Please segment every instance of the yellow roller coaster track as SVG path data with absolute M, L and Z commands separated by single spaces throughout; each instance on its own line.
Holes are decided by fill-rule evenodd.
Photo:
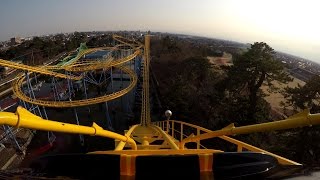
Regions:
M 111 57 L 105 60 L 99 61 L 94 63 L 90 62 L 86 63 L 87 62 L 81 63 L 77 63 L 79 64 L 73 63 L 63 68 L 68 71 L 79 72 L 87 71 L 91 70 L 95 70 L 99 69 L 108 68 L 121 65 L 132 60 L 136 57 L 141 54 L 141 50 L 137 49 L 134 53 L 127 56 L 123 58 L 118 59 L 114 59 Z
M 18 69 L 27 71 L 32 72 L 38 73 L 55 77 L 60 78 L 76 80 L 79 80 L 83 77 L 79 77 L 71 75 L 67 75 L 60 73 L 50 71 L 41 67 L 35 67 L 22 64 L 16 63 L 9 61 L 1 59 L 0 60 L 0 65 L 3 66 Z
M 64 64 L 59 68 L 64 69 L 64 67 L 68 67 L 70 65 L 74 64 L 81 58 L 85 55 L 88 54 L 98 51 L 103 50 L 113 50 L 117 48 L 118 47 L 100 47 L 96 48 L 92 48 L 83 50 L 78 53 L 76 57 L 71 60 L 70 63 L 68 62 Z
M 115 59 L 112 57 L 108 57 L 108 58 L 97 61 L 99 62 L 87 61 L 83 61 L 79 63 L 75 63 L 67 66 L 68 67 L 63 68 L 68 71 L 75 72 L 82 72 L 96 70 L 105 68 L 104 69 L 110 68 L 112 66 L 110 66 L 112 62 Z
M 150 47 L 150 35 L 147 35 L 145 38 L 145 43 L 144 56 L 145 62 L 144 60 L 143 77 L 143 84 L 142 101 L 141 120 L 141 124 L 145 126 L 149 125 L 151 121 L 150 113 L 149 98 L 149 75 L 150 51 L 149 53 Z
M 113 51 L 118 49 L 118 48 L 122 46 L 120 45 L 113 47 L 101 47 L 86 49 L 80 52 L 75 56 L 77 57 L 72 58 L 72 62 L 64 64 L 65 65 L 57 65 L 45 66 L 40 66 L 48 70 L 60 70 L 62 69 L 70 71 L 70 70 L 77 71 L 82 71 L 82 69 L 80 68 L 73 69 L 74 67 L 81 66 L 79 67 L 89 65 L 100 64 L 97 62 L 91 61 L 86 64 L 86 63 L 81 62 L 77 61 L 82 58 L 85 55 L 96 52 L 97 51 L 105 50 L 109 50 Z M 94 68 L 88 68 L 88 70 L 94 70 Z M 105 59 L 103 59 L 99 61 L 104 61 Z M 110 60 L 108 59 L 106 59 L 106 61 Z M 84 71 L 86 70 L 84 67 Z M 67 56 L 70 57 L 70 56 L 71 55 Z M 105 62 L 100 62 L 103 63 Z
M 139 42 L 132 39 L 128 39 L 118 35 L 115 34 L 111 37 L 117 41 L 121 43 L 129 46 L 135 49 L 140 49 L 142 47 L 144 47 L 142 46 L 144 45 Z
M 137 77 L 134 71 L 126 67 L 116 67 L 118 68 L 129 75 L 131 83 L 125 88 L 119 91 L 109 94 L 93 98 L 79 100 L 67 101 L 48 101 L 36 99 L 31 98 L 24 94 L 21 88 L 22 88 L 22 84 L 25 78 L 26 77 L 22 77 L 15 82 L 13 86 L 13 91 L 16 96 L 23 101 L 42 106 L 49 107 L 56 107 L 60 108 L 67 107 L 73 107 L 90 105 L 104 102 L 112 100 L 120 97 L 131 91 L 135 86 L 137 82 Z
M 49 70 L 66 70 L 72 72 L 82 72 L 101 69 L 107 69 L 113 67 L 117 68 L 128 74 L 131 82 L 127 87 L 119 91 L 109 94 L 93 98 L 79 100 L 67 101 L 50 101 L 30 98 L 24 93 L 22 89 L 25 78 L 26 77 L 22 76 L 16 80 L 13 84 L 13 91 L 15 95 L 23 101 L 42 106 L 49 107 L 58 107 L 62 108 L 67 107 L 73 107 L 90 105 L 109 101 L 120 97 L 128 93 L 133 89 L 137 82 L 137 77 L 134 71 L 121 65 L 132 60 L 141 54 L 141 44 L 134 44 L 130 46 L 135 48 L 133 53 L 127 56 L 118 59 L 114 59 L 110 56 L 106 59 L 95 61 L 86 61 L 78 62 L 82 57 L 87 54 L 102 50 L 112 50 L 110 51 L 120 50 L 120 48 L 129 45 L 127 44 L 119 44 L 114 47 L 102 47 L 87 49 L 79 52 L 76 57 L 71 60 L 73 62 L 60 66 L 50 66 L 34 67 L 3 60 L 0 60 L 0 65 L 9 67 L 33 72 L 47 75 L 59 78 L 69 79 L 74 80 L 78 80 L 82 79 L 82 76 L 78 76 L 68 75 L 51 71 Z M 113 36 L 121 42 L 128 43 L 120 36 Z M 128 40 L 126 40 L 132 42 L 134 41 Z

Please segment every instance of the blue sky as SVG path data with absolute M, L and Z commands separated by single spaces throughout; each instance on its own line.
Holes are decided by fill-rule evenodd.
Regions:
M 0 8 L 0 41 L 8 40 L 12 36 L 22 36 L 20 37 L 39 35 L 62 32 L 85 31 L 104 30 L 145 30 L 169 32 L 173 32 L 219 38 L 247 43 L 252 43 L 256 41 L 265 41 L 274 49 L 310 59 L 314 61 L 320 62 L 320 25 L 319 21 L 320 13 L 318 9 L 320 3 L 316 0 L 208 0 L 163 0 L 159 1 L 151 0 L 85 0 L 2 0 Z

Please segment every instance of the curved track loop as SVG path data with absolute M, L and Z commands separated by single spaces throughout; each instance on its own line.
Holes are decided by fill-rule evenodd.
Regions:
M 109 65 L 112 63 L 113 59 L 112 57 L 108 58 L 108 59 L 96 62 L 88 61 L 75 64 L 70 65 L 66 67 L 65 66 L 65 70 L 73 72 L 81 72 L 95 70 L 101 69 L 105 68 L 106 69 L 112 66 Z
M 128 87 L 116 92 L 98 97 L 88 99 L 64 101 L 49 101 L 37 99 L 30 98 L 24 93 L 22 89 L 25 79 L 24 75 L 17 79 L 13 84 L 13 91 L 16 96 L 22 100 L 26 102 L 42 106 L 49 107 L 58 107 L 56 108 L 73 107 L 90 105 L 109 101 L 115 99 L 124 95 L 131 91 L 137 83 L 137 76 L 134 71 L 126 67 L 121 65 L 132 60 L 136 57 L 141 54 L 141 49 L 143 46 L 141 43 L 121 37 L 122 36 L 113 35 L 113 38 L 121 43 L 113 47 L 101 47 L 95 48 L 85 49 L 81 51 L 73 58 L 67 62 L 61 65 L 47 66 L 34 67 L 16 63 L 11 62 L 0 59 L 0 65 L 32 72 L 38 73 L 55 77 L 60 78 L 75 80 L 79 80 L 83 78 L 82 76 L 65 75 L 65 74 L 54 72 L 51 70 L 64 70 L 72 72 L 82 72 L 101 69 L 107 69 L 113 67 L 119 68 L 121 70 L 125 73 L 129 75 L 131 82 Z M 95 61 L 79 61 L 84 55 L 95 52 L 101 50 L 111 50 L 109 51 L 121 50 L 122 47 L 126 47 L 129 46 L 134 49 L 134 53 L 122 58 L 114 60 L 112 56 L 108 56 L 107 58 L 101 60 Z
M 112 57 L 108 57 L 104 59 L 97 61 L 84 61 L 79 62 L 78 60 L 83 56 L 97 51 L 104 50 L 112 50 L 110 51 L 120 50 L 121 46 L 122 47 L 127 45 L 121 44 L 119 44 L 113 47 L 104 47 L 92 48 L 85 50 L 84 50 L 77 54 L 77 56 L 69 61 L 69 62 L 61 66 L 53 65 L 55 66 L 42 66 L 42 68 L 44 68 L 48 70 L 59 70 L 63 69 L 69 71 L 76 72 L 80 72 L 94 70 L 106 68 L 110 68 L 110 67 L 119 65 L 132 60 L 133 59 L 141 53 L 140 48 L 142 47 L 136 48 L 135 47 L 135 51 L 133 54 L 126 57 L 114 60 Z M 120 37 L 122 36 L 118 36 L 116 37 Z
M 84 71 L 95 70 L 99 69 L 108 68 L 116 66 L 123 64 L 132 60 L 136 57 L 141 54 L 141 50 L 140 49 L 136 49 L 134 53 L 127 56 L 123 58 L 117 59 L 115 60 L 111 57 L 105 60 L 99 61 L 94 63 L 89 61 L 90 62 L 79 63 L 75 64 L 71 64 L 63 68 L 66 69 L 64 70 L 75 72 L 80 72 Z
M 76 56 L 77 57 L 75 57 L 61 66 L 61 69 L 66 69 L 63 67 L 67 67 L 71 65 L 76 63 L 81 57 L 87 54 L 89 54 L 97 51 L 104 50 L 114 50 L 118 47 L 99 47 L 97 48 L 92 48 L 83 50 L 79 52 Z
M 46 101 L 37 99 L 33 99 L 24 94 L 21 88 L 23 87 L 21 85 L 24 80 L 25 77 L 22 77 L 15 82 L 13 86 L 13 90 L 16 96 L 22 100 L 30 103 L 42 106 L 51 107 L 63 108 L 66 107 L 73 107 L 90 105 L 104 102 L 112 100 L 122 96 L 126 94 L 132 90 L 136 84 L 137 82 L 137 77 L 134 71 L 126 67 L 117 67 L 125 73 L 129 75 L 131 83 L 125 88 L 119 91 L 109 94 L 98 97 L 87 99 L 80 100 L 66 101 Z

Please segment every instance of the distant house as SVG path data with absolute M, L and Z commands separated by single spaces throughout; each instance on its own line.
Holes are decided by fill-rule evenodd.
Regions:
M 14 37 L 10 39 L 10 44 L 13 45 L 21 44 L 22 42 L 22 38 L 18 37 Z

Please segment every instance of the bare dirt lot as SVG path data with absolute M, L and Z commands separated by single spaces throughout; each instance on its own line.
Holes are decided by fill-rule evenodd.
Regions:
M 288 106 L 286 112 L 283 111 L 283 107 L 279 106 L 281 101 L 285 102 L 285 100 L 282 94 L 278 92 L 276 93 L 272 93 L 268 92 L 268 88 L 270 88 L 266 85 L 264 85 L 263 84 L 262 89 L 266 94 L 269 94 L 269 96 L 266 96 L 265 99 L 271 106 L 273 110 L 274 111 L 281 114 L 286 115 L 290 115 L 292 112 L 293 108 Z M 288 86 L 291 87 L 298 87 L 298 84 L 302 85 L 301 86 L 305 85 L 305 82 L 291 76 L 289 77 L 293 78 L 293 81 L 291 82 L 285 83 L 287 84 L 280 83 L 277 81 L 273 81 L 273 83 L 276 87 L 281 88 L 278 90 L 283 90 L 284 88 Z

